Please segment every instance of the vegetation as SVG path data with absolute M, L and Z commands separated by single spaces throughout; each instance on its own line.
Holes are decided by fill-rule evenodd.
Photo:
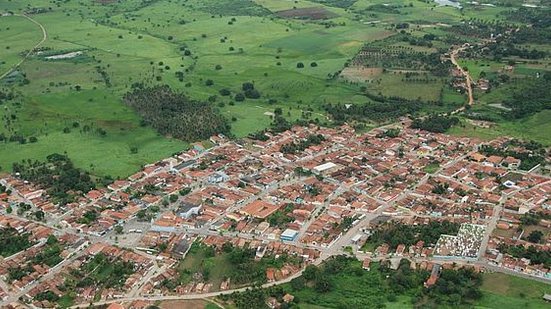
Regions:
M 76 196 L 86 193 L 96 187 L 96 184 L 88 172 L 75 167 L 67 155 L 63 155 L 55 153 L 46 157 L 46 161 L 42 162 L 38 161 L 24 160 L 19 163 L 13 163 L 13 171 L 19 174 L 21 178 L 44 187 L 55 202 L 63 204 L 73 201 Z
M 280 228 L 285 228 L 286 224 L 294 221 L 294 218 L 288 215 L 294 209 L 294 205 L 292 203 L 288 203 L 283 209 L 278 210 L 272 214 L 267 218 L 267 222 L 272 226 L 276 226 Z
M 453 126 L 459 124 L 459 119 L 456 117 L 450 117 L 438 115 L 432 115 L 426 118 L 417 118 L 412 121 L 411 127 L 415 129 L 420 129 L 436 133 L 444 133 Z
M 442 234 L 454 235 L 458 232 L 460 225 L 449 221 L 432 221 L 429 224 L 421 225 L 387 224 L 374 231 L 372 235 L 368 238 L 367 243 L 376 246 L 385 243 L 389 245 L 392 250 L 401 244 L 408 246 L 415 244 L 420 241 L 423 241 L 425 245 L 434 245 Z
M 193 281 L 210 282 L 216 287 L 219 287 L 221 282 L 229 278 L 233 286 L 239 286 L 266 283 L 266 271 L 267 267 L 280 268 L 288 263 L 298 265 L 301 259 L 283 254 L 277 257 L 268 255 L 259 260 L 255 260 L 256 252 L 254 249 L 244 249 L 233 246 L 229 243 L 224 244 L 223 248 L 218 253 L 214 247 L 210 247 L 200 243 L 196 242 L 192 244 L 185 258 L 178 267 L 179 275 L 178 281 L 168 280 L 163 282 L 163 286 L 171 290 L 181 284 L 187 284 Z
M 98 253 L 79 269 L 74 269 L 66 279 L 65 284 L 66 287 L 73 287 L 81 288 L 91 286 L 95 286 L 100 290 L 104 288 L 120 288 L 125 282 L 129 275 L 134 274 L 134 267 L 133 263 L 121 261 L 116 259 L 110 258 L 102 253 Z
M 337 256 L 328 260 L 319 267 L 310 264 L 300 277 L 292 280 L 289 284 L 265 289 L 254 288 L 243 293 L 235 293 L 230 296 L 222 296 L 221 299 L 233 301 L 237 308 L 266 308 L 265 301 L 268 297 L 274 297 L 281 302 L 283 296 L 287 293 L 294 295 L 296 299 L 289 305 L 309 308 L 308 306 L 327 308 L 380 308 L 385 306 L 434 308 L 447 307 L 467 307 L 473 305 L 482 295 L 480 291 L 481 276 L 468 269 L 444 270 L 436 284 L 428 289 L 421 287 L 430 274 L 426 271 L 412 270 L 409 261 L 403 259 L 397 271 L 389 269 L 386 265 L 372 264 L 370 271 L 362 270 L 360 262 L 355 259 L 342 256 Z
M 530 264 L 537 265 L 542 264 L 546 267 L 551 267 L 551 253 L 547 250 L 543 249 L 539 249 L 535 246 L 524 247 L 523 245 L 512 245 L 500 244 L 498 250 L 503 253 L 506 253 L 516 258 L 525 258 L 530 260 Z
M 496 155 L 504 157 L 510 156 L 521 160 L 520 169 L 525 170 L 529 170 L 539 164 L 544 164 L 545 160 L 544 156 L 546 152 L 546 150 L 536 143 L 536 147 L 531 150 L 525 151 L 524 152 L 520 151 L 502 149 L 496 148 L 490 145 L 482 145 L 479 150 L 479 152 L 485 155 Z
M 544 294 L 549 293 L 549 285 L 538 281 L 500 273 L 485 273 L 482 277 L 483 279 L 481 289 L 483 295 L 476 305 L 487 308 L 506 309 L 512 309 L 521 307 L 535 309 L 543 309 L 548 307 L 549 305 L 542 297 Z
M 321 144 L 325 139 L 322 134 L 315 135 L 311 134 L 304 140 L 302 140 L 297 143 L 293 142 L 286 144 L 282 145 L 280 151 L 285 154 L 291 154 L 301 152 L 308 148 L 308 147 Z
M 19 234 L 14 228 L 9 227 L 0 229 L 0 256 L 7 257 L 26 249 L 30 247 L 32 243 L 29 239 L 29 235 L 25 233 Z
M 63 259 L 60 255 L 63 250 L 63 246 L 59 242 L 57 238 L 53 235 L 50 235 L 47 240 L 46 245 L 42 248 L 40 252 L 34 256 L 31 260 L 33 264 L 37 264 L 39 265 L 44 264 L 50 267 L 53 267 L 63 261 Z
M 132 91 L 126 94 L 124 98 L 125 103 L 137 110 L 144 119 L 146 123 L 151 125 L 162 134 L 171 136 L 188 141 L 195 141 L 205 139 L 217 134 L 222 133 L 228 135 L 230 131 L 230 127 L 225 118 L 211 105 L 205 102 L 200 102 L 191 100 L 181 93 L 175 93 L 167 86 L 156 86 L 151 88 L 137 87 Z

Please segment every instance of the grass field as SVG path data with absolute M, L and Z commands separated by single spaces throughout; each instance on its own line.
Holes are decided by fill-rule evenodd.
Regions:
M 186 270 L 190 272 L 182 273 L 180 279 L 181 283 L 186 284 L 190 282 L 194 273 L 207 271 L 209 274 L 208 282 L 213 284 L 213 289 L 218 290 L 223 280 L 230 275 L 232 268 L 231 263 L 227 260 L 227 256 L 225 254 L 221 254 L 210 257 L 206 255 L 205 246 L 201 246 L 194 244 L 188 253 L 186 257 L 178 266 L 178 270 L 182 271 Z
M 521 120 L 509 121 L 499 121 L 491 128 L 482 128 L 466 123 L 462 126 L 455 126 L 447 132 L 454 135 L 476 137 L 485 140 L 493 139 L 502 136 L 510 136 L 527 140 L 535 140 L 547 146 L 551 146 L 551 135 L 547 132 L 551 132 L 551 111 L 546 110 Z
M 54 152 L 67 152 L 76 164 L 99 175 L 126 176 L 145 164 L 186 148 L 187 144 L 157 135 L 153 129 L 139 126 L 140 119 L 133 111 L 122 105 L 120 98 L 133 82 L 166 83 L 196 99 L 208 99 L 224 87 L 237 94 L 243 82 L 253 82 L 262 95 L 260 99 L 230 105 L 231 97 L 218 97 L 216 103 L 232 122 L 234 136 L 241 137 L 270 125 L 271 119 L 266 114 L 281 106 L 292 120 L 301 117 L 302 110 L 311 109 L 316 118 L 325 119 L 320 106 L 327 102 L 366 102 L 357 86 L 327 79 L 328 75 L 341 69 L 344 63 L 356 53 L 363 43 L 385 37 L 393 33 L 385 29 L 370 27 L 348 20 L 351 15 L 341 9 L 301 1 L 300 7 L 323 7 L 339 15 L 336 20 L 346 20 L 350 25 L 326 29 L 321 23 L 297 20 L 275 19 L 267 16 L 272 11 L 291 8 L 295 4 L 278 1 L 259 1 L 257 7 L 243 6 L 233 1 L 192 1 L 181 3 L 165 0 L 148 3 L 136 0 L 104 5 L 93 2 L 83 4 L 66 2 L 31 17 L 48 29 L 48 40 L 42 45 L 50 55 L 69 51 L 82 53 L 82 60 L 70 59 L 49 61 L 33 56 L 20 67 L 30 84 L 13 87 L 20 95 L 15 103 L 6 103 L 1 113 L 4 123 L 0 132 L 8 136 L 16 134 L 38 138 L 36 143 L 5 143 L 0 145 L 0 166 L 7 171 L 13 162 L 22 159 L 40 159 Z M 35 45 L 41 38 L 40 28 L 22 17 L 0 17 L 0 28 L 4 39 L 0 44 L 0 69 L 7 69 L 21 59 L 21 53 Z M 28 4 L 32 7 L 50 7 L 48 1 L 19 1 L 0 8 L 23 13 Z M 104 137 L 92 133 L 98 127 L 108 133 Z M 176 70 L 184 72 L 184 80 L 180 82 L 175 75 Z M 213 86 L 204 85 L 207 77 L 215 82 Z M 93 128 L 91 132 L 81 132 L 84 125 Z M 138 154 L 130 154 L 131 146 L 139 149 Z M 306 64 L 304 69 L 296 68 L 299 62 Z M 183 49 L 191 50 L 191 55 L 183 55 Z M 70 128 L 70 133 L 63 133 L 65 128 Z M 80 127 L 71 127 L 77 121 Z M 309 66 L 316 61 L 317 67 Z
M 485 274 L 483 278 L 483 283 L 481 289 L 483 293 L 483 298 L 477 304 L 477 308 L 492 308 L 499 309 L 528 308 L 530 309 L 549 308 L 549 304 L 542 299 L 544 293 L 551 293 L 551 285 L 499 273 L 493 273 L 489 274 Z
M 381 0 L 358 0 L 345 9 L 331 2 L 298 0 L 189 0 L 184 2 L 167 0 L 150 1 L 132 0 L 102 4 L 98 1 L 52 3 L 46 0 L 4 1 L 0 6 L 0 12 L 26 13 L 31 8 L 45 9 L 40 13 L 28 15 L 46 28 L 49 37 L 42 45 L 48 55 L 78 52 L 83 53 L 75 59 L 47 60 L 37 54 L 25 61 L 19 69 L 30 83 L 22 85 L 5 85 L 0 82 L 0 89 L 10 89 L 20 94 L 14 102 L 4 103 L 0 113 L 2 123 L 0 134 L 36 137 L 37 142 L 22 144 L 12 142 L 0 144 L 0 166 L 7 171 L 13 162 L 23 159 L 40 159 L 54 152 L 67 152 L 76 164 L 99 175 L 124 176 L 131 174 L 143 165 L 185 149 L 189 144 L 156 134 L 152 128 L 140 126 L 140 119 L 134 112 L 123 105 L 121 99 L 133 83 L 167 84 L 197 100 L 210 98 L 231 121 L 232 132 L 237 138 L 267 127 L 272 122 L 268 113 L 280 107 L 291 121 L 302 117 L 303 111 L 311 110 L 310 119 L 328 120 L 322 106 L 327 103 L 369 103 L 361 90 L 364 83 L 328 78 L 342 69 L 366 43 L 377 42 L 395 34 L 392 24 L 402 22 L 412 23 L 409 32 L 418 38 L 430 32 L 442 36 L 447 35 L 436 23 L 452 24 L 471 17 L 486 19 L 504 10 L 500 8 L 466 6 L 462 12 L 454 8 L 418 1 L 405 4 L 397 0 L 389 3 L 398 7 L 399 14 L 380 11 L 380 6 L 389 2 Z M 444 104 L 440 106 L 427 106 L 426 111 L 446 111 L 462 104 L 466 98 L 443 87 L 445 81 L 431 83 L 403 82 L 401 76 L 384 73 L 378 83 L 367 84 L 371 91 L 410 99 L 435 100 L 442 98 Z M 0 19 L 0 74 L 21 60 L 24 52 L 40 41 L 42 34 L 38 26 L 23 17 L 3 15 Z M 330 12 L 328 20 L 280 18 L 275 13 L 295 9 L 316 8 Z M 253 82 L 261 95 L 259 99 L 233 103 L 233 95 L 239 92 L 244 82 Z M 413 51 L 430 52 L 449 46 L 437 40 L 432 48 L 413 46 Z M 508 126 L 504 123 L 500 133 L 525 131 L 523 126 Z M 521 74 L 532 74 L 539 68 L 527 64 L 518 68 Z M 527 127 L 536 123 L 540 129 L 545 127 L 544 119 L 527 120 Z M 232 96 L 219 96 L 220 89 L 230 89 Z M 465 63 L 473 71 L 481 70 L 481 65 Z M 394 47 L 409 47 L 405 42 L 392 42 Z M 107 132 L 104 137 L 94 133 L 99 127 Z M 138 148 L 138 154 L 129 153 L 132 147 Z M 91 127 L 92 131 L 82 132 L 84 126 Z M 212 86 L 206 86 L 206 79 L 212 80 Z M 460 134 L 472 134 L 464 129 Z M 175 75 L 181 71 L 181 80 Z M 71 127 L 77 121 L 80 127 Z M 68 127 L 71 133 L 62 133 Z
M 0 75 L 2 75 L 21 60 L 21 54 L 29 50 L 42 40 L 42 33 L 39 27 L 26 18 L 19 16 L 9 16 L 0 18 L 0 34 L 3 38 L 0 42 Z

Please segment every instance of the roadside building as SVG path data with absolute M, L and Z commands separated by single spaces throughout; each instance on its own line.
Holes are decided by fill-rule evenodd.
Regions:
M 280 235 L 280 239 L 283 241 L 294 241 L 298 235 L 298 231 L 291 229 L 287 229 Z

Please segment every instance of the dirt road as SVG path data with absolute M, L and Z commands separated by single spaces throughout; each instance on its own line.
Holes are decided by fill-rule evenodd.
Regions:
M 17 16 L 22 17 L 27 19 L 35 24 L 40 27 L 41 30 L 43 35 L 42 40 L 29 50 L 29 52 L 23 57 L 24 58 L 1 75 L 0 76 L 0 80 L 7 76 L 8 75 L 14 70 L 20 66 L 32 53 L 36 49 L 46 41 L 48 37 L 47 32 L 44 26 L 35 20 L 30 17 L 26 15 L 15 14 L 9 16 Z

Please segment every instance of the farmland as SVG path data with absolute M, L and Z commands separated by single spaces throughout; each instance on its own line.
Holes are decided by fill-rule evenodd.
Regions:
M 215 0 L 97 1 L 23 1 L 5 1 L 0 7 L 0 33 L 0 74 L 8 73 L 0 82 L 0 91 L 10 95 L 9 99 L 0 99 L 0 137 L 0 171 L 9 171 L 13 163 L 23 159 L 39 160 L 54 152 L 66 152 L 77 166 L 99 176 L 125 177 L 142 166 L 187 148 L 194 138 L 178 139 L 166 133 L 161 134 L 142 119 L 138 111 L 124 104 L 122 99 L 137 83 L 149 86 L 166 85 L 192 99 L 210 103 L 231 125 L 230 136 L 240 138 L 271 125 L 273 110 L 281 108 L 288 121 L 305 120 L 331 126 L 332 120 L 325 107 L 329 104 L 372 104 L 374 95 L 422 102 L 419 113 L 452 111 L 465 103 L 465 97 L 450 87 L 450 77 L 445 68 L 438 66 L 439 57 L 454 43 L 449 38 L 448 27 L 470 18 L 489 20 L 507 10 L 500 7 L 467 6 L 462 10 L 420 1 L 405 4 L 397 0 L 388 5 L 378 0 L 338 1 Z M 477 78 L 483 70 L 490 74 L 502 67 L 502 62 L 468 59 L 463 63 Z M 514 122 L 502 120 L 499 132 L 522 136 L 523 120 Z M 518 66 L 515 72 L 521 76 L 533 74 L 547 68 L 547 64 L 526 63 Z M 241 99 L 243 83 L 253 83 L 257 94 Z M 479 94 L 479 101 L 485 106 L 502 92 Z M 23 57 L 43 38 L 39 24 L 47 31 L 47 38 L 27 59 Z M 370 127 L 390 121 L 366 117 L 363 121 Z M 454 133 L 472 135 L 474 131 L 467 128 L 456 129 Z M 547 112 L 532 116 L 543 118 L 532 121 L 545 123 Z M 545 136 L 535 138 L 546 143 Z M 475 39 L 463 36 L 464 42 Z M 14 71 L 10 68 L 23 61 Z

